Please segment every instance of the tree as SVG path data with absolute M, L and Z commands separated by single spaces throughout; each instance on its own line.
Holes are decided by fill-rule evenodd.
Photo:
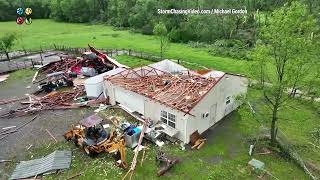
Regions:
M 313 65 L 313 61 L 316 57 L 317 49 L 315 46 L 318 36 L 318 28 L 315 19 L 307 13 L 305 6 L 297 2 L 293 2 L 290 6 L 285 5 L 284 7 L 274 11 L 268 25 L 263 27 L 259 35 L 260 40 L 256 45 L 254 53 L 254 59 L 256 59 L 254 66 L 256 78 L 261 81 L 264 97 L 270 110 L 272 115 L 270 132 L 271 136 L 271 145 L 276 145 L 277 127 L 277 121 L 279 120 L 278 113 L 289 97 L 288 90 L 298 87 L 305 77 L 312 75 L 309 71 Z
M 160 43 L 160 56 L 162 60 L 163 58 L 163 54 L 168 45 L 167 30 L 167 29 L 164 23 L 160 22 L 157 24 L 156 24 L 153 30 L 153 33 L 159 37 Z
M 0 38 L 0 51 L 4 52 L 6 54 L 7 58 L 7 60 L 10 60 L 9 53 L 14 45 L 14 44 L 17 39 L 17 38 L 16 34 L 12 33 L 13 34 L 9 34 L 4 36 Z

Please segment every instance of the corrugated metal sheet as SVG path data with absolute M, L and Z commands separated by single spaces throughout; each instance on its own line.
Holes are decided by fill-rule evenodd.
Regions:
M 16 167 L 10 179 L 18 179 L 32 177 L 53 171 L 61 169 L 66 169 L 70 168 L 71 160 L 71 151 L 54 151 L 54 152 L 42 158 L 28 161 L 21 161 Z

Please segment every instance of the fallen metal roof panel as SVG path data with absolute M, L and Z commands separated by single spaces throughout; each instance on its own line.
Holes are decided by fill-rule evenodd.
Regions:
M 54 151 L 54 152 L 42 158 L 32 160 L 28 161 L 21 161 L 16 167 L 10 179 L 20 179 L 24 178 L 33 177 L 37 175 L 39 175 L 61 169 L 67 169 L 70 167 L 71 161 L 71 151 Z

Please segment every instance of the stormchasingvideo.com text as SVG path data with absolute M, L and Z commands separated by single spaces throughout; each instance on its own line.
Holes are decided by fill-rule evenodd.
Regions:
M 157 9 L 158 14 L 167 15 L 173 14 L 178 15 L 203 15 L 218 14 L 216 15 L 223 14 L 247 14 L 247 10 L 245 9 L 224 9 L 218 8 L 220 9 Z

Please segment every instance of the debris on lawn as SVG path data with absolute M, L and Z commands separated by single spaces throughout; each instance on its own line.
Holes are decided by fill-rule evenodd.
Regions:
M 254 145 L 251 144 L 249 147 L 249 156 L 251 156 L 253 152 Z
M 136 150 L 135 151 L 134 155 L 130 168 L 123 178 L 122 179 L 122 180 L 126 179 L 126 178 L 130 173 L 130 175 L 129 179 L 131 180 L 135 170 L 137 162 L 138 155 L 141 144 L 146 130 L 150 122 L 149 119 L 146 119 L 144 122 L 143 127 L 141 131 L 137 146 Z
M 88 52 L 84 52 L 81 57 L 71 57 L 73 56 L 62 58 L 62 56 L 60 61 L 52 62 L 44 66 L 40 69 L 40 73 L 44 74 L 48 74 L 62 71 L 74 76 L 75 77 L 78 75 L 90 76 L 94 76 L 116 68 L 123 67 L 128 67 L 123 65 L 112 59 L 105 54 L 102 53 L 98 51 L 94 48 L 89 45 L 88 44 L 90 51 Z
M 156 158 L 157 162 L 158 161 L 160 165 L 160 167 L 157 172 L 157 176 L 161 176 L 163 175 L 171 168 L 176 164 L 179 163 L 179 159 L 174 157 L 170 157 L 166 155 L 163 151 L 158 151 Z
M 36 71 L 36 72 L 33 77 L 32 82 L 32 83 L 35 82 L 36 79 L 39 73 L 39 71 Z
M 46 131 L 55 142 L 56 143 L 58 143 L 57 139 L 54 137 L 48 129 L 45 129 Z
M 195 131 L 194 133 L 190 135 L 190 142 L 192 146 L 192 149 L 198 149 L 198 150 L 205 144 L 206 140 L 207 139 L 203 139 L 200 135 L 198 131 Z
M 133 125 L 129 125 L 129 126 L 125 128 L 124 133 L 125 143 L 126 141 L 126 146 L 131 147 L 129 148 L 133 148 L 137 146 L 141 132 L 142 129 L 138 127 L 136 127 Z
M 248 163 L 249 167 L 253 170 L 263 170 L 265 166 L 265 164 L 264 163 L 260 161 L 255 159 L 251 159 Z
M 28 151 L 33 145 L 34 144 L 30 144 L 26 149 Z
M 7 79 L 10 75 L 8 74 L 4 75 L 0 75 L 0 83 L 6 81 Z
M 7 130 L 17 127 L 15 126 L 10 126 L 6 127 L 3 127 L 2 130 Z
M 28 99 L 28 97 L 22 97 L 18 98 L 10 99 L 0 100 L 0 105 L 3 105 L 15 102 L 23 100 Z
M 47 174 L 55 172 L 59 170 L 68 169 L 70 168 L 71 160 L 71 151 L 54 151 L 54 152 L 42 158 L 32 160 L 28 161 L 21 161 L 16 167 L 13 173 L 10 178 L 11 179 L 20 179 L 33 177 L 45 174 Z
M 267 175 L 268 175 L 273 178 L 277 180 L 280 180 L 276 177 L 270 172 L 265 169 L 265 163 L 264 163 L 260 161 L 255 159 L 251 159 L 248 163 L 249 168 L 250 170 L 250 174 L 252 171 L 256 173 L 260 173 L 262 174 L 257 177 L 260 179 L 265 179 L 264 176 Z
M 125 141 L 122 135 L 121 135 L 113 128 L 105 129 L 102 124 L 102 118 L 96 115 L 92 115 L 80 121 L 78 125 L 74 127 L 65 133 L 64 136 L 66 140 L 71 141 L 75 143 L 75 145 L 80 146 L 88 155 L 93 156 L 100 153 L 105 152 L 111 154 L 115 153 L 120 159 L 116 159 L 117 165 L 118 166 L 126 169 L 127 165 L 125 151 Z
M 45 78 L 37 82 L 41 84 L 39 84 L 39 91 L 35 92 L 38 93 L 44 91 L 47 93 L 49 93 L 60 88 L 65 87 L 71 87 L 74 85 L 73 80 L 68 74 L 62 71 L 58 71 L 60 72 L 56 72 L 48 74 Z M 46 82 L 43 82 L 44 81 Z
M 0 136 L 0 140 L 4 139 L 5 138 L 11 134 L 17 132 L 19 131 L 17 130 L 19 130 L 35 120 L 38 116 L 39 115 L 37 115 L 32 118 L 32 119 L 18 127 L 8 132 L 2 133 L 0 135 L 5 135 L 1 137 Z
M 84 105 L 73 103 L 71 101 L 76 98 L 84 94 L 84 88 L 82 87 L 74 87 L 76 88 L 66 91 L 49 93 L 49 94 L 42 97 L 39 97 L 32 95 L 29 96 L 29 101 L 21 102 L 24 106 L 20 108 L 13 110 L 1 115 L 0 117 L 9 117 L 7 118 L 23 116 L 28 114 L 32 114 L 40 111 L 47 110 L 63 109 L 78 108 Z

